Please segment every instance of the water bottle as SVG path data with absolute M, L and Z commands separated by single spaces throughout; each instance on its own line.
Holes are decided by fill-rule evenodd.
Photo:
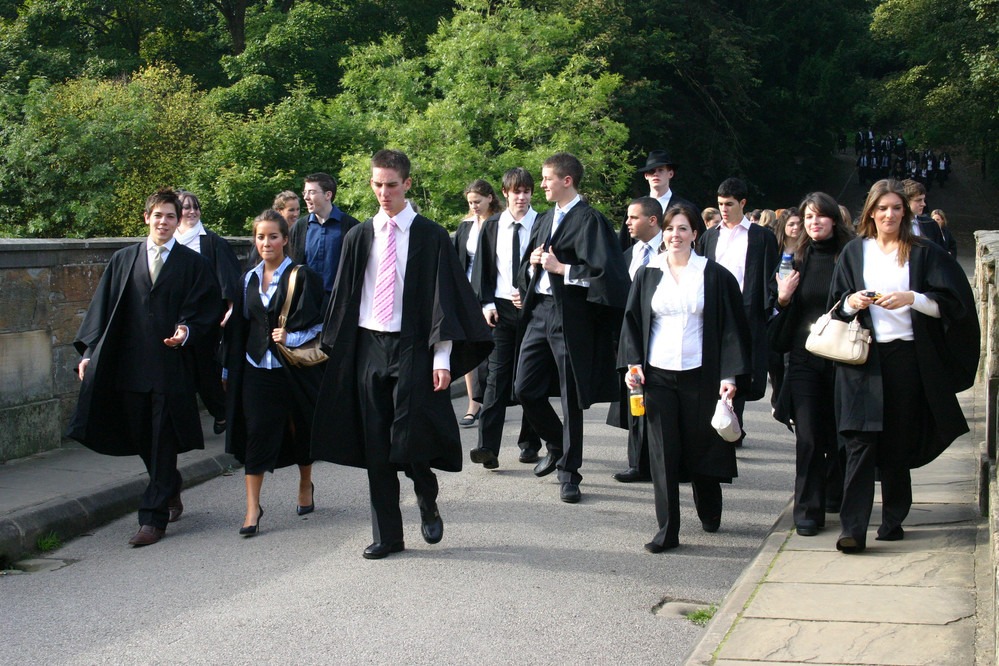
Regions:
M 793 263 L 793 255 L 790 253 L 784 253 L 778 269 L 778 275 L 782 280 L 787 278 L 790 273 L 794 270 Z
M 629 397 L 630 411 L 632 415 L 637 417 L 645 415 L 644 389 L 641 385 L 637 367 L 629 368 L 629 372 L 635 383 L 635 388 L 629 388 Z

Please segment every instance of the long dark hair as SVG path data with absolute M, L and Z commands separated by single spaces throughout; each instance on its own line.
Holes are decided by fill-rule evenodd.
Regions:
M 831 218 L 833 222 L 832 237 L 835 243 L 835 252 L 837 256 L 842 249 L 854 236 L 854 232 L 844 221 L 838 203 L 829 195 L 823 192 L 813 192 L 806 195 L 799 205 L 798 210 L 803 222 L 803 229 L 799 235 L 795 255 L 796 264 L 801 267 L 805 261 L 806 253 L 815 241 L 808 235 L 804 225 L 804 217 L 808 207 L 812 207 L 819 215 Z

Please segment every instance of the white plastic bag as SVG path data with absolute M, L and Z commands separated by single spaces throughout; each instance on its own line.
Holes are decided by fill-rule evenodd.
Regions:
M 741 436 L 742 432 L 736 415 L 733 408 L 731 400 L 725 399 L 719 399 L 711 421 L 711 425 L 726 442 L 736 442 Z

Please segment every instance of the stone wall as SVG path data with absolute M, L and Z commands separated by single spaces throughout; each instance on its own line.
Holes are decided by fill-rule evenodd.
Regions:
M 982 389 L 984 393 L 985 411 L 985 437 L 980 446 L 980 504 L 989 524 L 989 540 L 988 544 L 992 593 L 991 606 L 993 654 L 999 654 L 999 637 L 995 620 L 999 614 L 999 512 L 993 510 L 999 507 L 999 490 L 996 483 L 996 445 L 999 422 L 999 315 L 999 289 L 996 263 L 999 258 L 999 231 L 976 231 L 976 267 L 975 276 L 982 330 L 982 361 L 980 367 Z
M 72 346 L 75 335 L 106 264 L 116 250 L 142 240 L 134 239 L 50 240 L 0 239 L 0 463 L 61 446 L 63 432 L 74 407 L 79 386 L 74 370 L 80 356 Z M 242 238 L 230 240 L 241 261 L 250 251 L 250 239 Z

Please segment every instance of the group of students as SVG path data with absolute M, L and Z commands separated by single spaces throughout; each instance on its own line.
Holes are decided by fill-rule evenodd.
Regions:
M 778 418 L 794 424 L 798 445 L 794 519 L 802 535 L 821 530 L 840 455 L 836 433 L 844 451 L 841 551 L 863 550 L 873 497 L 875 467 L 881 470 L 885 506 L 884 538 L 899 538 L 911 499 L 907 469 L 930 460 L 967 427 L 953 394 L 965 385 L 978 330 L 970 289 L 953 259 L 912 234 L 912 212 L 893 181 L 873 187 L 854 239 L 832 198 L 817 192 L 801 202 L 806 234 L 795 250 L 795 273 L 777 278 L 778 241 L 772 232 L 745 219 L 746 185 L 731 177 L 718 188 L 719 225 L 706 230 L 699 210 L 669 189 L 676 166 L 665 151 L 652 151 L 642 169 L 651 195 L 632 200 L 620 232 L 578 194 L 584 166 L 570 153 L 556 153 L 542 163 L 540 187 L 551 207 L 540 215 L 531 206 L 535 180 L 525 168 L 510 169 L 503 177 L 504 210 L 487 181 L 474 181 L 465 192 L 471 215 L 454 236 L 416 212 L 406 196 L 411 184 L 409 158 L 398 150 L 381 150 L 372 157 L 370 183 L 379 211 L 362 224 L 333 205 L 337 183 L 325 173 L 306 176 L 303 197 L 310 213 L 297 219 L 298 196 L 285 192 L 252 223 L 259 264 L 243 274 L 210 262 L 216 246 L 202 226 L 196 251 L 179 242 L 185 195 L 163 190 L 146 200 L 147 241 L 114 254 L 79 332 L 81 394 L 68 435 L 104 454 L 141 456 L 150 475 L 132 546 L 153 545 L 183 511 L 177 453 L 204 446 L 194 394 L 205 377 L 225 376 L 225 415 L 213 414 L 231 452 L 245 465 L 246 511 L 240 535 L 259 534 L 264 473 L 295 464 L 300 469 L 296 514 L 305 515 L 315 509 L 314 459 L 367 469 L 374 540 L 361 554 L 375 560 L 405 550 L 398 471 L 413 479 L 424 541 L 437 544 L 444 532 L 434 471 L 462 469 L 461 441 L 448 390 L 452 377 L 469 375 L 469 397 L 482 405 L 464 416 L 480 429 L 471 462 L 497 469 L 506 409 L 515 402 L 523 407 L 518 456 L 540 477 L 557 472 L 560 501 L 574 504 L 582 499 L 583 411 L 596 402 L 612 402 L 609 421 L 629 430 L 628 470 L 614 476 L 621 482 L 652 480 L 658 529 L 645 549 L 656 554 L 679 546 L 679 483 L 691 481 L 697 515 L 705 532 L 720 529 L 722 486 L 737 477 L 736 451 L 709 424 L 717 400 L 731 400 L 741 423 L 744 402 L 764 396 L 770 350 L 790 353 Z M 877 344 L 865 366 L 837 368 L 803 350 L 808 323 L 835 301 L 834 315 L 873 327 Z M 318 343 L 329 358 L 318 365 L 298 365 L 285 351 Z M 643 386 L 646 416 L 630 416 L 623 407 L 624 391 Z M 210 353 L 222 340 L 224 375 Z M 909 404 L 926 405 L 912 419 Z M 125 428 L 112 417 L 125 413 Z M 560 399 L 561 418 L 550 401 Z
M 935 181 L 943 188 L 951 175 L 952 168 L 952 159 L 947 151 L 941 152 L 939 156 L 930 148 L 925 148 L 920 151 L 909 147 L 901 131 L 896 134 L 892 129 L 878 139 L 871 128 L 857 131 L 854 138 L 854 150 L 858 175 L 858 183 L 862 188 L 879 179 L 893 179 L 897 180 L 912 179 L 919 182 L 929 190 Z M 839 142 L 840 152 L 845 152 L 845 135 L 841 135 Z

